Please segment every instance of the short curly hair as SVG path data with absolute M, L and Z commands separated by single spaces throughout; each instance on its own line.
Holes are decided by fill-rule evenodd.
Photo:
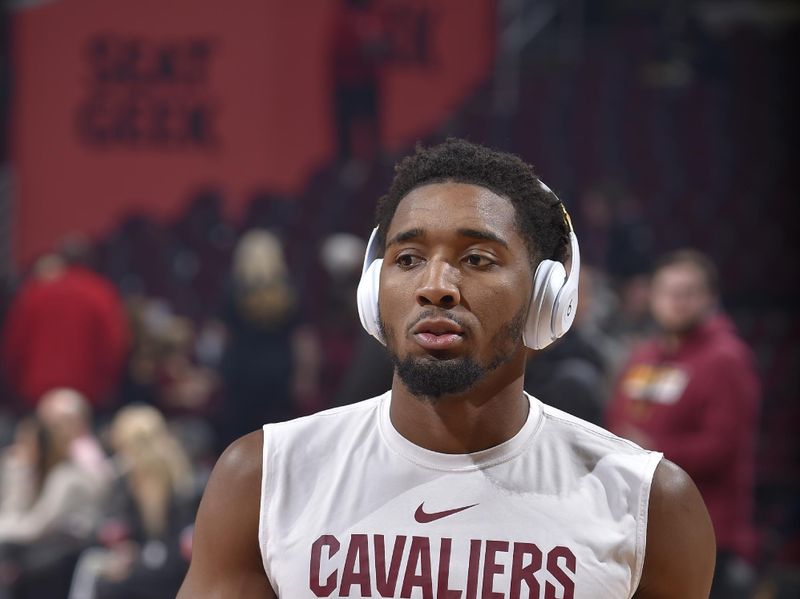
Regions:
M 395 176 L 387 193 L 378 202 L 376 213 L 376 224 L 378 228 L 378 243 L 384 247 L 387 232 L 400 201 L 413 190 L 424 185 L 450 181 L 481 186 L 510 201 L 514 207 L 516 224 L 528 248 L 532 266 L 544 259 L 565 261 L 569 245 L 569 230 L 560 201 L 553 192 L 542 186 L 532 167 L 513 154 L 498 151 L 457 138 L 448 138 L 444 143 L 427 148 L 417 145 L 415 154 L 405 158 L 395 166 Z

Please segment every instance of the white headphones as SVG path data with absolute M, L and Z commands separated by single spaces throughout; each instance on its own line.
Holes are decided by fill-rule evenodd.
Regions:
M 534 275 L 532 297 L 523 333 L 523 343 L 531 349 L 543 349 L 562 336 L 568 331 L 574 321 L 578 300 L 578 284 L 580 268 L 580 253 L 577 238 L 573 230 L 571 221 L 562 203 L 561 205 L 569 230 L 571 261 L 569 274 L 561 262 L 550 260 L 542 260 L 538 266 Z M 366 252 L 361 277 L 357 291 L 357 302 L 359 315 L 363 328 L 385 346 L 385 341 L 380 331 L 379 320 L 379 281 L 383 260 L 379 258 L 380 249 L 377 239 L 378 227 L 371 233 Z M 555 196 L 551 189 L 540 182 L 543 189 Z

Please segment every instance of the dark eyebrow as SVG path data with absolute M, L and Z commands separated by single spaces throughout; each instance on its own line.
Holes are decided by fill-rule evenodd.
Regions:
M 479 240 L 490 241 L 497 243 L 508 249 L 508 243 L 493 233 L 484 230 L 468 229 L 458 229 L 457 231 L 459 235 Z
M 508 243 L 490 231 L 464 228 L 456 231 L 461 236 L 473 239 L 494 242 L 499 244 L 508 249 Z M 386 247 L 396 244 L 424 237 L 425 233 L 422 228 L 414 228 L 399 233 L 392 238 L 386 243 Z
M 424 230 L 420 228 L 414 228 L 399 233 L 392 238 L 386 243 L 386 248 L 393 244 L 401 243 L 424 236 Z

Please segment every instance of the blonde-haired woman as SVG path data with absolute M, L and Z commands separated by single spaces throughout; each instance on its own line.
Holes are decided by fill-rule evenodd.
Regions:
M 71 599 L 154 599 L 175 597 L 187 565 L 180 552 L 180 537 L 185 528 L 191 524 L 196 495 L 192 467 L 184 449 L 168 428 L 167 422 L 157 409 L 144 405 L 133 405 L 121 409 L 112 422 L 110 429 L 110 439 L 120 476 L 109 518 L 100 530 L 99 539 L 107 548 L 87 554 L 79 566 L 74 579 Z
M 242 312 L 242 316 L 258 327 L 268 328 L 284 319 L 294 306 L 294 293 L 289 283 L 287 267 L 282 246 L 277 236 L 267 230 L 253 229 L 241 236 L 234 252 L 232 270 L 232 275 L 238 307 Z
M 295 290 L 292 285 L 282 245 L 278 237 L 267 230 L 253 229 L 242 235 L 235 249 L 231 273 L 231 282 L 224 304 L 222 319 L 227 329 L 227 342 L 220 368 L 225 389 L 225 397 L 222 407 L 221 447 L 225 446 L 241 435 L 256 429 L 267 422 L 283 420 L 297 415 L 295 400 L 303 400 L 315 394 L 319 355 L 314 335 L 303 324 Z
M 163 416 L 156 408 L 146 405 L 124 407 L 113 420 L 110 433 L 110 440 L 129 491 L 138 511 L 144 533 L 153 538 L 163 535 L 168 526 L 167 518 L 172 503 L 193 496 L 194 484 L 191 464 L 184 449 L 170 431 Z

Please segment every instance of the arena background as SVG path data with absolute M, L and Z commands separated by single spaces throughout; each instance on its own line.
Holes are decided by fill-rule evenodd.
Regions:
M 798 96 L 792 66 L 800 19 L 799 3 L 773 1 L 383 0 L 373 2 L 375 69 L 353 75 L 337 59 L 346 16 L 339 0 L 317 0 L 312 4 L 274 0 L 53 0 L 4 2 L 0 65 L 0 319 L 37 258 L 78 239 L 89 241 L 95 268 L 114 283 L 131 306 L 146 299 L 190 328 L 190 355 L 196 364 L 207 324 L 217 316 L 236 241 L 248 228 L 265 227 L 280 235 L 305 322 L 318 334 L 324 380 L 304 411 L 332 405 L 354 350 L 353 318 L 331 334 L 331 273 L 320 258 L 323 242 L 334 232 L 368 236 L 376 200 L 390 181 L 394 162 L 420 142 L 433 143 L 452 134 L 521 154 L 570 206 L 586 261 L 618 283 L 644 273 L 654 255 L 687 245 L 705 251 L 720 268 L 723 302 L 756 354 L 764 389 L 758 448 L 756 520 L 761 540 L 756 566 L 764 582 L 796 571 L 800 562 L 800 413 L 797 374 L 800 369 L 800 319 L 797 315 L 798 229 L 795 218 Z M 591 192 L 617 194 L 605 208 L 646 236 L 636 252 L 614 251 L 614 233 L 594 234 Z M 213 420 L 214 404 L 225 401 L 223 389 L 215 391 L 211 407 L 163 410 L 172 416 Z M 108 421 L 126 396 L 121 391 L 99 422 Z M 17 415 L 9 393 L 0 407 Z M 197 454 L 198 468 L 214 456 Z

